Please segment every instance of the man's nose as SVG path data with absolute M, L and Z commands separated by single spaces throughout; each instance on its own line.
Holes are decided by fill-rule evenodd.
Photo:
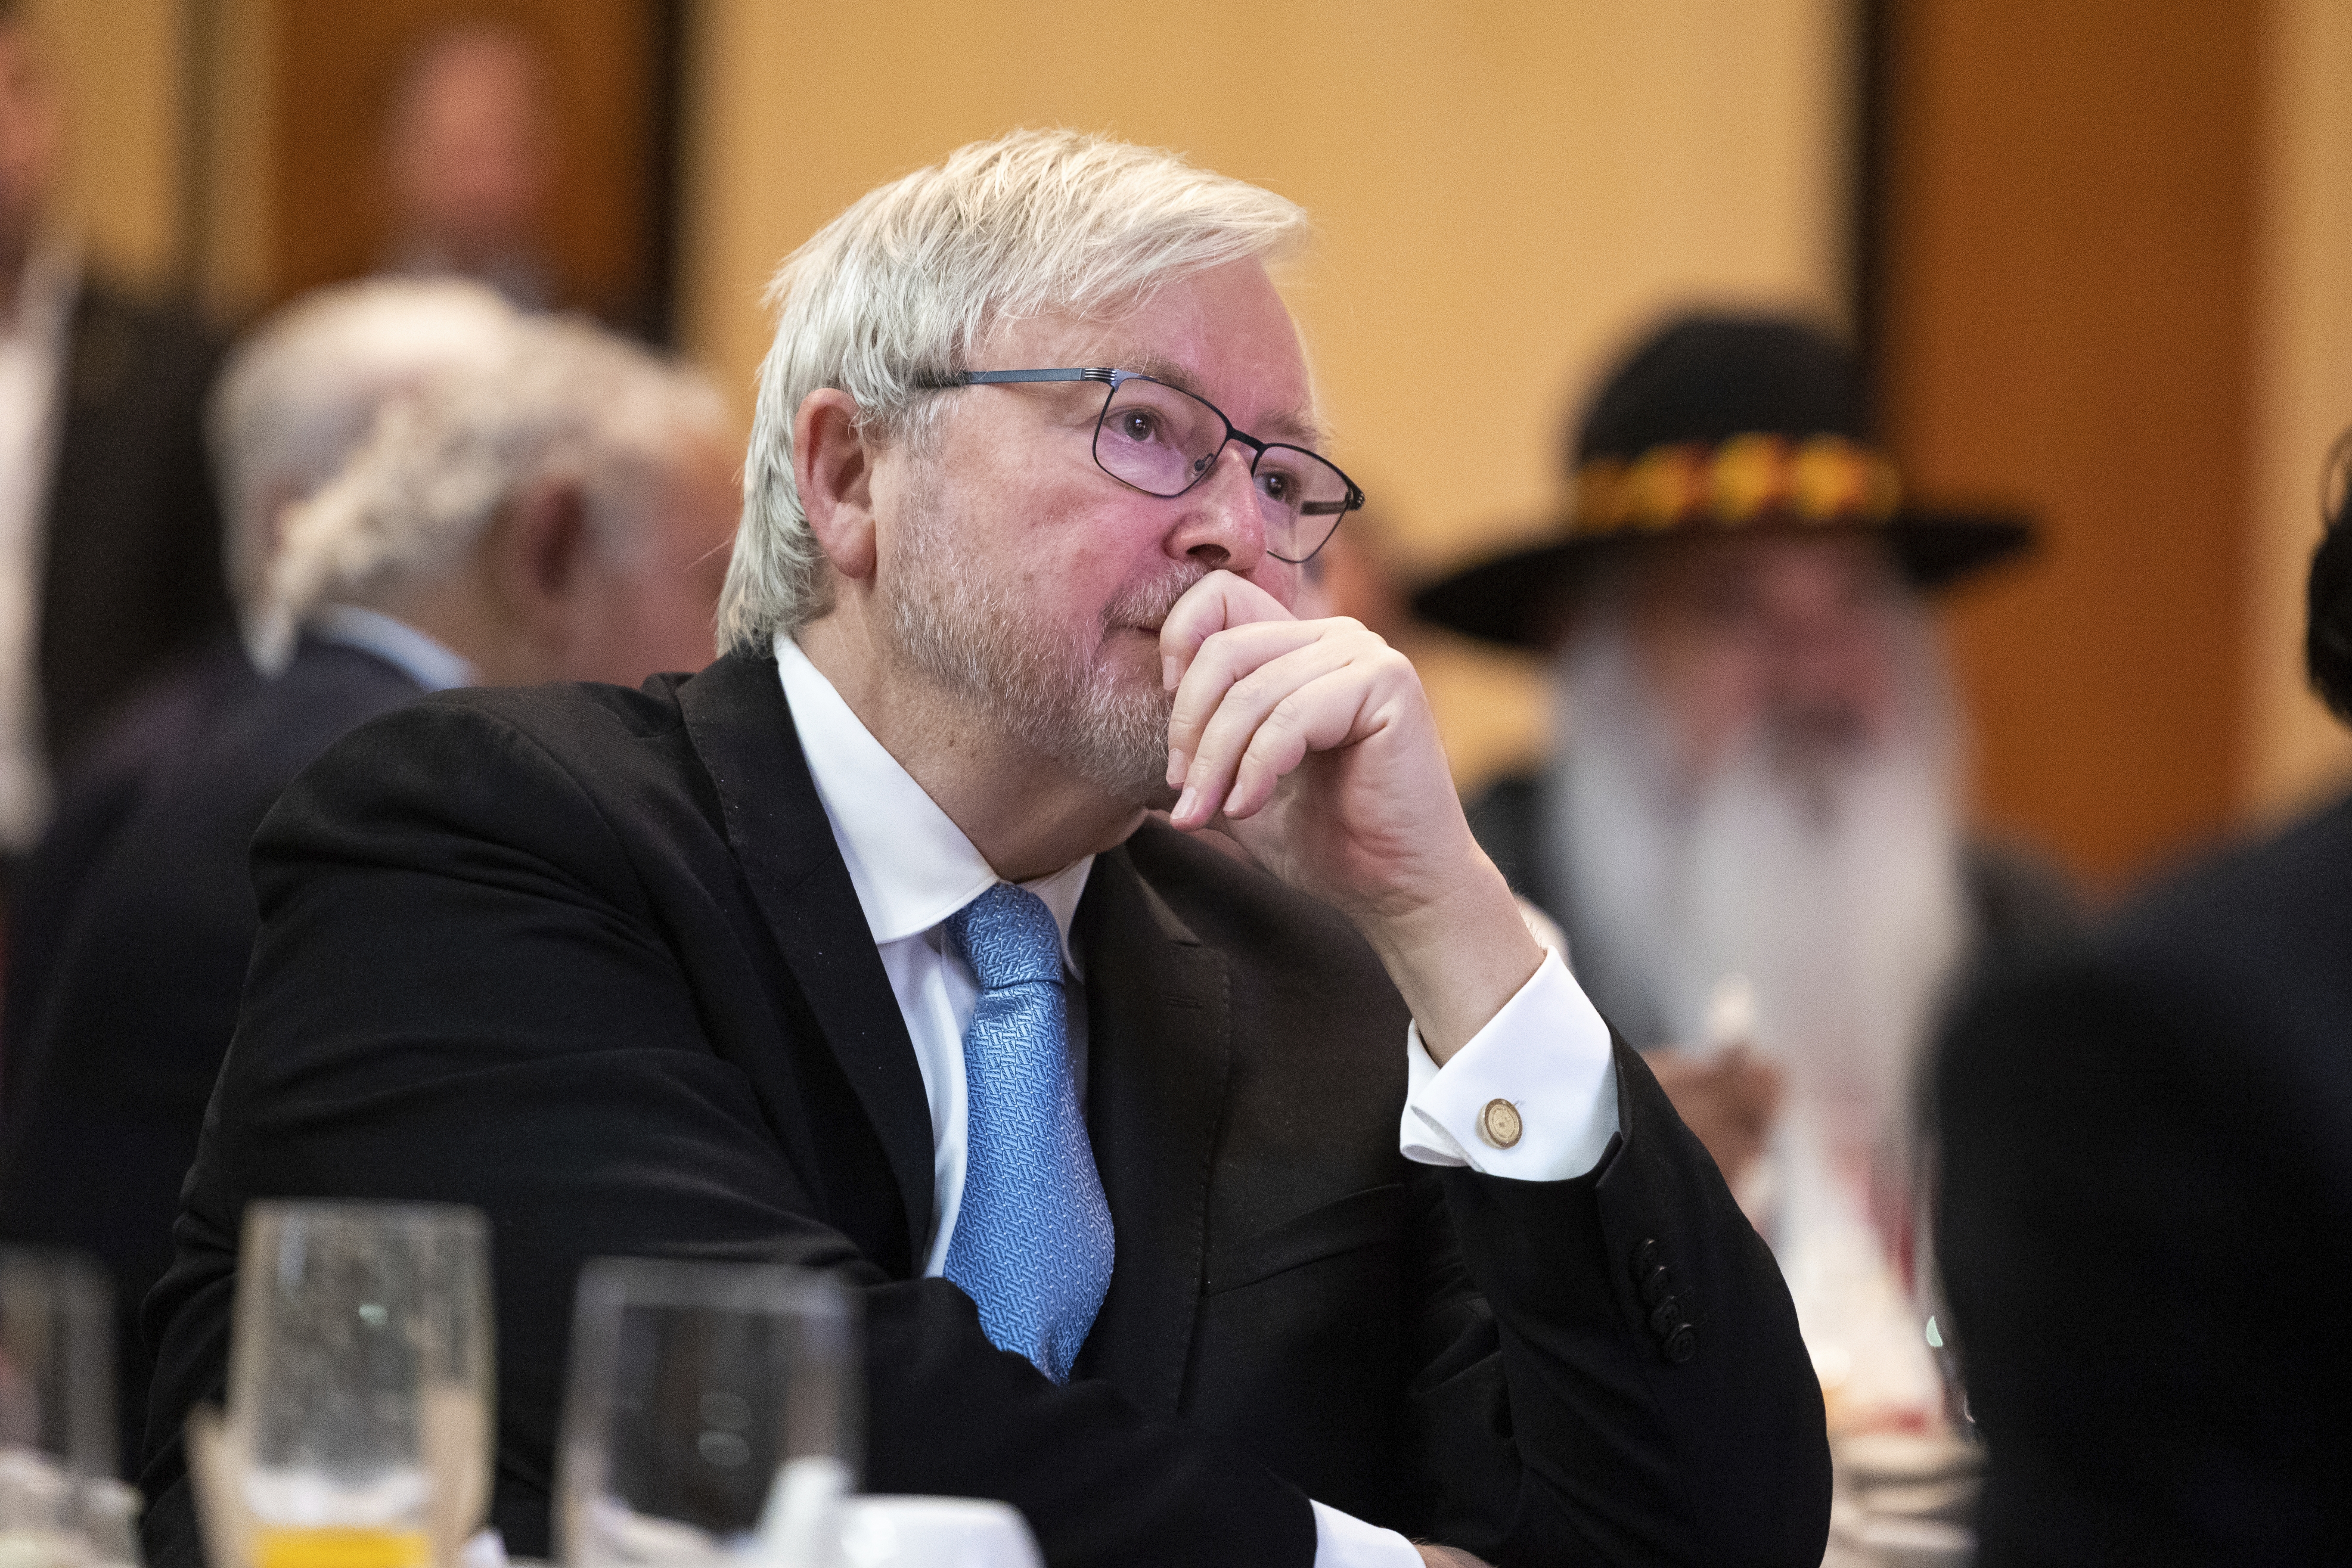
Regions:
M 1211 471 L 1180 499 L 1184 510 L 1167 539 L 1167 552 L 1171 557 L 1197 561 L 1209 570 L 1223 569 L 1245 575 L 1265 558 L 1266 543 L 1265 517 L 1256 495 L 1249 451 L 1238 442 L 1228 442 L 1213 461 Z

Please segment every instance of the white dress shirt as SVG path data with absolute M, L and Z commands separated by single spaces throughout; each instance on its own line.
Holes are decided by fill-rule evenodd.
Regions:
M 863 724 L 826 679 L 787 636 L 774 642 L 782 681 L 813 780 L 908 1027 L 929 1100 L 934 1144 L 934 1233 L 924 1241 L 925 1274 L 940 1275 L 960 1205 L 966 1163 L 962 1037 L 976 1006 L 977 983 L 943 928 L 948 917 L 1000 879 L 969 839 Z M 1607 1029 L 1556 953 L 1551 955 L 1494 1019 L 1442 1068 L 1430 1058 L 1412 1026 L 1405 1041 L 1410 1079 L 1400 1145 L 1406 1158 L 1531 1181 L 1564 1180 L 1591 1171 L 1616 1130 L 1615 1085 Z M 1419 1568 L 1419 1552 L 1402 1537 L 1317 1501 L 1318 1568 Z M 1069 928 L 1093 863 L 1091 855 L 1049 876 L 1022 884 L 1054 911 L 1069 974 L 1082 980 L 1082 956 L 1070 949 Z M 1513 1148 L 1497 1148 L 1478 1133 L 1485 1109 L 1496 1098 L 1513 1104 L 1526 1131 Z M 1083 984 L 1069 984 L 1070 1053 L 1083 1103 L 1087 1031 Z
M 79 267 L 70 253 L 49 245 L 36 247 L 19 276 L 14 310 L 0 317 L 0 847 L 24 851 L 37 841 L 48 816 L 50 784 L 45 746 L 37 668 L 42 577 L 46 565 L 46 515 L 60 422 L 58 387 L 67 353 L 69 320 L 78 286 Z

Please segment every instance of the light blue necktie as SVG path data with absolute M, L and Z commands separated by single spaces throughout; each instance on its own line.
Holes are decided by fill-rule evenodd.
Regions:
M 991 1342 L 1026 1357 L 1055 1383 L 1065 1383 L 1107 1293 L 1113 1265 L 1113 1227 L 1077 1100 L 1069 1057 L 1061 944 L 1055 918 L 1041 898 L 1002 881 L 951 916 L 946 925 L 974 973 L 982 991 L 964 1039 L 968 1116 L 966 1169 L 961 1206 L 946 1257 L 943 1274 L 971 1296 Z

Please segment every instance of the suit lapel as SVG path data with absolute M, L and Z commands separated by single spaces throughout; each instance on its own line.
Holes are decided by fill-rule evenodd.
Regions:
M 731 653 L 678 689 L 690 741 L 716 785 L 730 843 L 774 939 L 881 1142 L 901 1194 L 911 1259 L 919 1260 L 932 1221 L 933 1151 L 926 1096 L 909 1037 L 803 757 L 773 662 Z
M 1202 1275 L 1211 1172 L 1232 1049 L 1226 974 L 1223 956 L 1202 944 L 1138 874 L 1123 847 L 1097 857 L 1076 923 L 1087 972 L 1089 1132 L 1116 1229 L 1116 1264 L 1109 1290 L 1080 1362 L 1080 1373 L 1108 1379 L 1147 1412 L 1171 1416 L 1179 1408 Z

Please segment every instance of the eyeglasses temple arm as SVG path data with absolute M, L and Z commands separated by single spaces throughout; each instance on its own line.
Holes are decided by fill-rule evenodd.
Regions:
M 1119 374 L 1109 366 L 980 372 L 951 372 L 923 377 L 914 384 L 920 390 L 940 390 L 970 385 L 1093 381 L 1112 384 Z
M 1351 488 L 1347 497 L 1341 500 L 1333 502 L 1307 502 L 1301 505 L 1300 515 L 1322 516 L 1339 514 L 1361 508 L 1366 501 L 1361 490 Z

